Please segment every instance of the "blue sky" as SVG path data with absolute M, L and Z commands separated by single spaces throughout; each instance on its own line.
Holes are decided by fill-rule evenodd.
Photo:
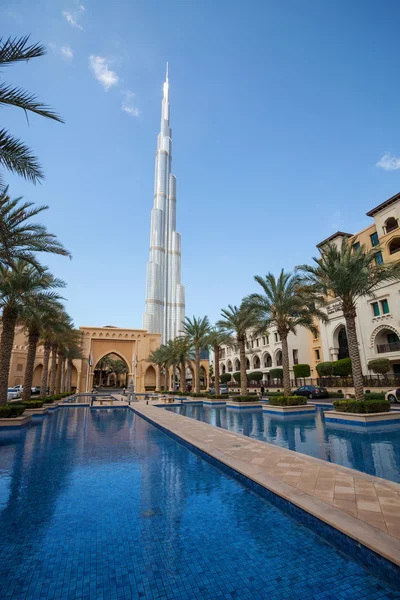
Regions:
M 71 0 L 3 0 L 0 6 L 2 36 L 30 34 L 32 41 L 41 41 L 49 48 L 46 57 L 7 69 L 3 75 L 8 82 L 24 86 L 58 111 L 67 122 L 63 125 L 32 116 L 29 127 L 21 110 L 1 108 L 1 124 L 28 143 L 40 158 L 47 177 L 38 187 L 6 174 L 12 195 L 50 206 L 42 220 L 73 253 L 72 261 L 55 256 L 45 259 L 55 274 L 66 280 L 67 309 L 78 325 L 141 327 L 153 189 L 154 162 L 166 61 L 169 61 L 171 113 L 173 136 L 173 170 L 177 178 L 177 223 L 183 239 L 182 281 L 186 288 L 186 313 L 218 319 L 221 307 L 239 303 L 242 297 L 256 288 L 252 276 L 291 268 L 317 254 L 314 245 L 338 229 L 354 233 L 370 224 L 366 212 L 400 190 L 399 81 L 397 27 L 400 11 L 398 2 L 347 1 L 325 2 L 209 0 L 82 0 L 82 4 Z

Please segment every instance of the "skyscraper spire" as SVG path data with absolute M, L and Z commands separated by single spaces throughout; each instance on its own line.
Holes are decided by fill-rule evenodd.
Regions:
M 171 172 L 172 133 L 169 124 L 170 113 L 169 106 L 168 62 L 167 64 L 162 103 L 160 132 L 158 136 L 155 170 L 154 193 L 154 204 L 151 214 L 150 243 L 150 257 L 147 265 L 146 288 L 146 306 L 143 318 L 143 328 L 152 333 L 161 333 L 161 342 L 164 343 L 175 337 L 181 332 L 184 319 L 185 305 L 184 288 L 181 284 L 181 239 L 180 234 L 176 232 L 176 178 Z

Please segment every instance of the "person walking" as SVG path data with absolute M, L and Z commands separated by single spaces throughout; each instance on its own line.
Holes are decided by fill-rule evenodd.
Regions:
M 264 393 L 265 390 L 264 385 L 261 385 L 261 397 L 263 397 Z

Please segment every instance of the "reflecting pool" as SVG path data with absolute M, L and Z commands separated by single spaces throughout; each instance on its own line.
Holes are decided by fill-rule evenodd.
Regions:
M 58 410 L 25 431 L 1 433 L 0 438 L 0 599 L 20 600 L 119 600 L 270 599 L 327 600 L 332 599 L 395 600 L 399 594 L 306 528 L 127 409 L 68 408 Z
M 251 409 L 231 409 L 224 407 L 196 406 L 186 405 L 170 406 L 165 409 L 220 427 L 293 450 L 400 483 L 400 424 L 365 428 L 359 426 L 327 423 L 324 418 L 324 409 L 318 407 L 315 414 L 283 416 L 262 412 L 261 408 Z

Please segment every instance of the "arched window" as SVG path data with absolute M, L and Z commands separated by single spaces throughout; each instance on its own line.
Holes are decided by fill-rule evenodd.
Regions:
M 222 363 L 221 362 L 220 369 L 221 374 L 224 374 L 226 371 L 225 365 L 226 364 Z
M 260 367 L 260 359 L 258 355 L 255 355 L 253 359 L 253 368 L 255 369 L 259 369 Z
M 270 354 L 267 353 L 264 357 L 264 368 L 267 368 L 272 367 L 272 359 L 270 355 Z
M 338 335 L 338 339 L 339 351 L 338 356 L 339 360 L 344 358 L 348 358 L 349 356 L 348 343 L 347 339 L 347 335 L 345 327 L 343 325 L 339 331 Z
M 282 353 L 283 352 L 279 351 L 276 356 L 277 366 L 282 366 Z
M 400 251 L 400 237 L 396 237 L 390 242 L 389 247 L 389 253 L 392 254 L 396 253 Z
M 388 233 L 398 228 L 398 223 L 397 219 L 393 217 L 390 217 L 386 220 L 385 225 L 386 233 Z
M 228 360 L 227 365 L 227 370 L 228 372 L 232 372 L 233 370 L 232 364 L 231 360 Z
M 234 363 L 235 367 L 235 372 L 241 371 L 240 370 L 240 363 L 239 359 L 235 359 Z
M 246 358 L 246 370 L 250 369 L 250 363 L 248 358 Z

